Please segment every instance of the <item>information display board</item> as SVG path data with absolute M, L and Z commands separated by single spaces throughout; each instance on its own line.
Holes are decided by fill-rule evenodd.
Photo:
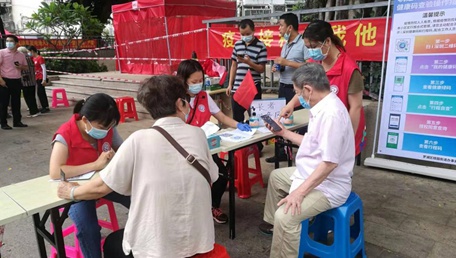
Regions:
M 456 1 L 450 0 L 437 0 L 433 1 L 417 0 L 395 0 L 394 7 L 392 31 L 390 37 L 388 63 L 385 84 L 379 142 L 378 147 L 378 153 L 383 154 L 456 165 Z

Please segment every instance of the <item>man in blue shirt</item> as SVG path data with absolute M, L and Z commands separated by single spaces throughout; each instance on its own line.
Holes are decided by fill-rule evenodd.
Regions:
M 280 75 L 279 98 L 285 98 L 287 103 L 294 97 L 293 84 L 291 79 L 296 69 L 303 65 L 309 57 L 308 49 L 305 46 L 301 35 L 298 31 L 299 21 L 297 15 L 291 13 L 287 13 L 280 16 L 279 23 L 279 35 L 284 38 L 287 43 L 282 46 L 281 56 L 274 60 L 275 64 L 272 69 L 273 72 L 279 71 Z M 287 161 L 287 157 L 284 150 L 280 149 L 279 161 Z M 275 162 L 276 157 L 266 158 L 266 162 L 271 163 Z

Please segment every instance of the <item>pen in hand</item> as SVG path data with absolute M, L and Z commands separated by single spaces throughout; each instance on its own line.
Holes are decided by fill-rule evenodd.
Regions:
M 60 174 L 62 183 L 63 182 L 66 182 L 66 177 L 64 172 L 61 168 L 60 170 Z

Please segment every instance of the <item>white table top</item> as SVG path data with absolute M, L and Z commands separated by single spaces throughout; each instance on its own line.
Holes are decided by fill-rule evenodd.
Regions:
M 215 149 L 211 149 L 211 154 L 216 154 L 222 152 L 226 152 L 241 148 L 247 146 L 266 140 L 273 137 L 273 134 L 270 132 L 266 133 L 256 132 L 253 137 L 246 141 L 236 143 L 232 142 L 221 141 L 221 146 Z M 293 113 L 294 120 L 294 124 L 291 126 L 284 126 L 290 130 L 295 130 L 303 127 L 307 125 L 309 121 L 309 109 L 301 109 Z M 363 107 L 368 106 L 373 101 L 369 100 L 363 100 Z M 235 130 L 233 129 L 224 129 L 227 130 Z
M 30 216 L 36 213 L 41 212 L 54 207 L 68 203 L 68 201 L 60 199 L 57 195 L 57 190 L 58 182 L 50 182 L 50 176 L 44 176 L 37 178 L 10 185 L 2 188 L 3 191 L 22 207 L 24 208 L 28 216 Z
M 62 199 L 57 196 L 57 192 L 58 182 L 50 181 L 50 177 L 48 175 L 6 186 L 0 189 L 5 193 L 25 210 L 27 217 L 39 212 L 43 212 L 47 210 L 70 202 L 71 201 Z M 85 180 L 76 182 L 83 184 L 91 180 Z M 98 172 L 92 178 L 92 179 L 98 177 Z
M 0 187 L 0 226 L 3 225 L 7 224 L 16 220 L 21 219 L 27 217 L 26 211 L 9 197 L 9 196 L 4 193 Z
M 232 142 L 221 141 L 221 146 L 215 149 L 211 149 L 211 154 L 216 154 L 220 152 L 227 152 L 257 143 L 274 137 L 273 133 L 269 132 L 265 133 L 257 132 L 248 140 L 241 142 L 236 143 Z M 293 112 L 294 124 L 290 126 L 284 126 L 290 130 L 295 130 L 303 127 L 307 125 L 309 120 L 309 110 L 304 109 Z M 235 130 L 233 129 L 224 129 L 227 130 Z
M 212 90 L 214 91 L 209 90 L 205 91 L 208 93 L 206 94 L 213 95 L 223 93 L 227 92 L 226 91 L 226 88 L 220 88 L 222 89 Z

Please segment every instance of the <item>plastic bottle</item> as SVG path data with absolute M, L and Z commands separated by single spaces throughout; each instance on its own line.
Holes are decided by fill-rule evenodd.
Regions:
M 251 117 L 249 119 L 249 126 L 252 128 L 258 128 L 259 126 L 259 119 L 256 115 L 256 113 L 253 108 Z
M 202 90 L 210 90 L 211 86 L 211 81 L 210 77 L 206 77 L 204 85 L 204 89 Z
M 283 123 L 288 126 L 293 125 L 294 121 L 293 114 L 291 114 L 288 118 L 284 118 L 284 122 Z

